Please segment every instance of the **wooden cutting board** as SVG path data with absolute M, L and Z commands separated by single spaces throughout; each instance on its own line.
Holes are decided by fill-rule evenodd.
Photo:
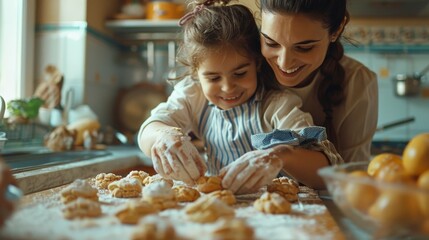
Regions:
M 36 239 L 74 239 L 78 240 L 89 239 L 129 239 L 137 226 L 121 224 L 114 215 L 115 209 L 131 199 L 120 199 L 111 197 L 108 192 L 99 190 L 99 200 L 107 204 L 102 205 L 103 216 L 97 218 L 89 219 L 68 220 L 63 217 L 61 210 L 63 206 L 59 198 L 59 193 L 65 186 L 51 189 L 27 195 L 22 198 L 17 209 L 14 214 L 0 231 L 0 239 L 23 239 L 27 240 Z M 262 192 L 254 194 L 237 196 L 238 203 L 234 205 L 236 216 L 244 218 L 248 224 L 254 228 L 256 239 L 278 240 L 289 239 L 345 239 L 344 235 L 339 228 L 325 206 L 314 191 L 305 187 L 300 187 L 299 202 L 292 205 L 292 213 L 277 215 L 259 213 L 253 208 L 252 203 Z M 210 224 L 200 224 L 187 221 L 182 210 L 183 204 L 180 208 L 165 210 L 158 214 L 168 218 L 173 222 L 177 233 L 184 239 L 201 239 L 201 236 L 208 236 L 207 230 Z

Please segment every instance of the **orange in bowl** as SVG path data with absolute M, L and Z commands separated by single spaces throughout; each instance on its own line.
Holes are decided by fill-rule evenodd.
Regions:
M 369 208 L 368 212 L 370 216 L 379 221 L 380 224 L 391 229 L 395 229 L 395 227 L 403 227 L 407 226 L 411 227 L 418 226 L 422 219 L 421 214 L 416 196 L 407 192 L 403 190 L 397 189 L 387 189 L 382 192 L 375 203 Z
M 419 196 L 419 201 L 422 212 L 429 221 L 429 170 L 427 170 L 419 176 L 417 183 L 418 187 L 424 190 Z M 429 223 L 428 225 L 428 231 L 429 229 Z
M 381 169 L 387 165 L 392 163 L 397 164 L 402 164 L 402 160 L 400 155 L 389 153 L 383 153 L 376 155 L 370 162 L 367 169 L 368 174 L 373 177 L 377 175 L 380 170 Z
M 347 201 L 350 205 L 359 210 L 366 213 L 369 207 L 374 203 L 378 196 L 378 190 L 373 185 L 365 183 L 363 180 L 366 179 L 370 179 L 370 177 L 366 171 L 362 170 L 356 170 L 348 174 L 351 178 L 355 178 L 354 180 L 350 179 L 345 188 L 345 193 Z
M 412 178 L 412 177 L 408 175 L 403 166 L 402 162 L 393 161 L 386 164 L 378 170 L 374 177 L 374 179 L 386 182 L 411 183 L 414 184 L 415 182 Z
M 412 175 L 417 176 L 429 169 L 429 133 L 422 133 L 412 138 L 410 142 L 406 146 L 402 155 L 403 163 L 404 167 L 408 174 Z

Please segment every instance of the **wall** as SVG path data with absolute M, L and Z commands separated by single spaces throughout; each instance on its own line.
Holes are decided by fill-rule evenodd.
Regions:
M 95 111 L 103 124 L 112 124 L 112 117 L 115 113 L 114 104 L 116 94 L 119 88 L 133 84 L 147 74 L 139 67 L 147 63 L 140 62 L 136 65 L 131 65 L 128 61 L 133 53 L 125 52 L 111 37 L 111 31 L 104 29 L 104 21 L 119 9 L 119 0 L 38 0 L 38 29 L 36 39 L 36 76 L 40 76 L 46 64 L 56 63 L 66 76 L 66 81 L 63 93 L 71 88 L 75 90 L 75 97 L 74 106 L 88 104 Z M 429 132 L 429 100 L 423 97 L 413 98 L 404 98 L 396 97 L 393 93 L 393 85 L 391 79 L 396 73 L 410 73 L 423 69 L 429 62 L 429 52 L 428 47 L 416 48 L 412 45 L 400 43 L 394 44 L 373 44 L 369 42 L 362 41 L 363 45 L 357 49 L 350 47 L 346 48 L 346 53 L 362 62 L 378 74 L 379 86 L 379 125 L 383 124 L 409 116 L 414 116 L 416 121 L 410 124 L 377 133 L 374 139 L 406 140 L 420 132 Z M 371 19 L 353 18 L 348 27 L 360 27 L 366 29 L 386 29 L 397 32 L 406 27 L 416 27 L 423 26 L 427 28 L 428 19 Z M 245 0 L 240 2 L 252 8 L 258 16 L 255 0 Z M 404 50 L 388 50 L 392 47 Z M 166 57 L 161 55 L 160 59 L 165 61 Z M 359 36 L 352 36 L 359 40 Z M 411 47 L 415 51 L 408 51 Z M 139 57 L 138 53 L 133 56 Z M 383 46 L 381 50 L 377 47 Z
M 384 140 L 405 141 L 419 133 L 424 132 L 429 132 L 429 93 L 428 95 L 429 87 L 428 74 L 426 74 L 426 81 L 422 82 L 422 89 L 419 95 L 414 97 L 399 97 L 394 94 L 395 85 L 392 79 L 398 74 L 413 74 L 422 70 L 429 64 L 429 27 L 427 18 L 413 18 L 395 19 L 387 18 L 375 19 L 353 18 L 344 35 L 349 36 L 362 45 L 358 51 L 352 47 L 346 47 L 346 54 L 359 60 L 373 70 L 378 75 L 379 87 L 379 126 L 408 117 L 415 117 L 415 121 L 409 124 L 385 130 L 381 132 L 377 132 L 374 138 L 377 140 Z
M 120 0 L 38 0 L 36 17 L 37 21 L 35 41 L 35 68 L 36 84 L 42 80 L 45 67 L 49 64 L 55 65 L 63 74 L 65 79 L 62 92 L 62 105 L 64 106 L 67 91 L 72 90 L 74 94 L 73 107 L 84 105 L 89 105 L 99 118 L 102 125 L 112 125 L 112 117 L 113 113 L 112 106 L 118 87 L 118 66 L 114 60 L 120 50 L 120 46 L 111 38 L 104 26 L 104 21 L 116 12 Z

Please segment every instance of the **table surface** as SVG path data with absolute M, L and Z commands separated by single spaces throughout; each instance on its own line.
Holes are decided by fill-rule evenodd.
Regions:
M 98 190 L 99 200 L 102 204 L 102 217 L 87 219 L 68 220 L 63 217 L 61 209 L 65 206 L 60 202 L 59 193 L 66 185 L 26 195 L 21 199 L 18 208 L 0 232 L 0 239 L 128 239 L 136 229 L 136 225 L 123 225 L 113 216 L 118 207 L 134 199 L 120 199 L 111 197 L 107 190 Z M 238 201 L 234 206 L 236 216 L 244 219 L 254 229 L 255 239 L 331 239 L 348 239 L 331 215 L 324 203 L 318 196 L 316 192 L 306 187 L 300 187 L 299 201 L 292 204 L 292 212 L 288 214 L 264 214 L 253 208 L 253 201 L 263 193 L 263 188 L 259 193 L 247 195 L 236 196 Z M 180 204 L 178 208 L 165 210 L 157 214 L 167 218 L 173 223 L 176 231 L 182 239 L 201 239 L 201 236 L 210 236 L 210 230 L 215 223 L 205 224 L 194 223 L 187 220 L 183 208 L 187 204 Z

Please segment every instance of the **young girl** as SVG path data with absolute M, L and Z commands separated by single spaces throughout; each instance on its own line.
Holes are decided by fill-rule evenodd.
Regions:
M 261 54 L 259 29 L 249 9 L 242 5 L 225 5 L 227 1 L 217 1 L 209 0 L 196 5 L 195 9 L 180 20 L 183 30 L 184 39 L 178 54 L 178 60 L 189 70 L 175 88 L 167 102 L 161 104 L 152 111 L 151 117 L 144 122 L 139 133 L 139 146 L 146 155 L 151 156 L 155 170 L 162 176 L 192 184 L 207 171 L 209 175 L 221 175 L 223 179 L 223 186 L 238 194 L 256 191 L 277 176 L 282 169 L 293 176 L 293 169 L 283 169 L 287 158 L 301 157 L 298 153 L 288 154 L 290 149 L 299 145 L 302 152 L 310 153 L 310 158 L 299 160 L 320 166 L 338 163 L 342 160 L 326 139 L 324 128 L 312 127 L 313 123 L 311 116 L 298 108 L 302 105 L 300 98 L 288 91 L 278 91 L 272 72 Z M 207 153 L 206 162 L 200 155 L 186 133 L 193 132 L 196 136 L 204 141 Z M 311 172 L 309 178 L 319 178 L 315 172 Z M 305 183 L 307 179 L 297 179 Z

